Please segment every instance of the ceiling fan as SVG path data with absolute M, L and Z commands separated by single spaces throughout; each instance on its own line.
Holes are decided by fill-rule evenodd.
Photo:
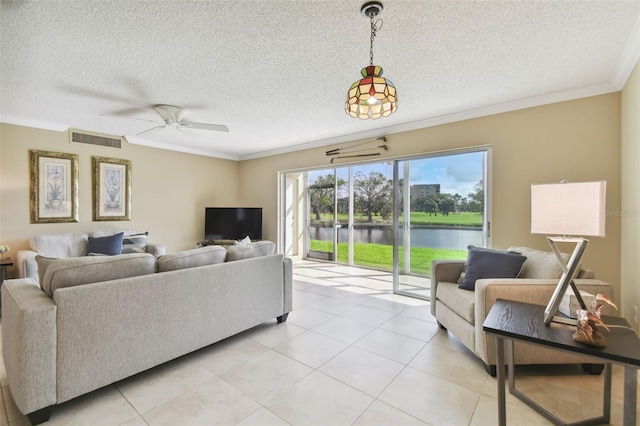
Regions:
M 158 129 L 171 126 L 179 129 L 183 128 L 187 128 L 207 130 L 223 132 L 229 132 L 228 127 L 224 125 L 208 123 L 201 123 L 182 121 L 186 113 L 186 110 L 180 107 L 169 105 L 159 104 L 161 105 L 155 105 L 154 108 L 164 121 L 164 123 L 149 129 L 143 131 L 137 134 L 136 136 Z

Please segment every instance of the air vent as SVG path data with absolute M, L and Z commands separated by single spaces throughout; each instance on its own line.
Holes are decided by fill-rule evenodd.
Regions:
M 70 131 L 70 142 L 94 145 L 121 149 L 122 140 L 121 138 L 110 135 L 99 134 L 95 133 L 91 133 L 84 131 L 72 129 Z

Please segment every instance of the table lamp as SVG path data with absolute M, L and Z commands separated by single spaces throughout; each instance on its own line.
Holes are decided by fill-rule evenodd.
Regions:
M 581 258 L 585 251 L 588 241 L 584 236 L 605 237 L 605 213 L 606 181 L 569 183 L 564 181 L 556 184 L 535 184 L 531 186 L 531 234 L 546 234 L 549 243 L 562 268 L 562 274 L 554 292 L 545 310 L 544 322 L 547 326 L 553 321 L 568 286 L 572 287 L 577 300 L 583 309 L 587 309 L 578 289 L 573 281 L 578 271 Z M 571 243 L 575 244 L 573 252 L 566 264 L 558 248 L 558 243 Z

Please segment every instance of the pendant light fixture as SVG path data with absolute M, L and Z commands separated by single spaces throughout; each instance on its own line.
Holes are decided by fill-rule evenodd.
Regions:
M 364 4 L 361 8 L 361 13 L 370 19 L 371 30 L 370 43 L 370 65 L 360 70 L 363 78 L 353 83 L 348 91 L 345 105 L 345 109 L 348 114 L 354 118 L 367 119 L 376 119 L 381 117 L 385 117 L 396 111 L 397 107 L 397 99 L 395 87 L 391 81 L 382 77 L 383 69 L 379 66 L 374 65 L 373 58 L 373 44 L 376 33 L 382 26 L 381 18 L 374 22 L 374 18 L 382 12 L 383 6 L 381 2 L 375 1 L 371 1 Z

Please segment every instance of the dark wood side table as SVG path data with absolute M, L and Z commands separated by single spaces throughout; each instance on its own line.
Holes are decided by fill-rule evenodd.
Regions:
M 5 259 L 0 258 L 0 286 L 7 278 L 7 268 L 14 265 L 10 258 L 3 258 Z M 0 318 L 2 314 L 1 307 L 1 298 L 0 300 Z
M 491 309 L 483 325 L 483 330 L 496 337 L 498 403 L 499 425 L 506 426 L 505 385 L 505 340 L 508 359 L 509 392 L 518 398 L 555 424 L 562 425 L 567 424 L 530 399 L 515 388 L 513 353 L 513 341 L 520 341 L 534 344 L 561 351 L 576 353 L 605 361 L 603 401 L 603 416 L 582 421 L 577 424 L 592 425 L 609 423 L 611 403 L 611 363 L 624 365 L 624 396 L 623 425 L 628 426 L 636 426 L 637 370 L 640 364 L 640 340 L 624 319 L 616 317 L 602 316 L 603 321 L 611 328 L 610 333 L 602 330 L 608 345 L 604 349 L 576 342 L 571 338 L 576 326 L 554 323 L 548 326 L 544 324 L 544 306 L 505 300 L 497 300 Z

